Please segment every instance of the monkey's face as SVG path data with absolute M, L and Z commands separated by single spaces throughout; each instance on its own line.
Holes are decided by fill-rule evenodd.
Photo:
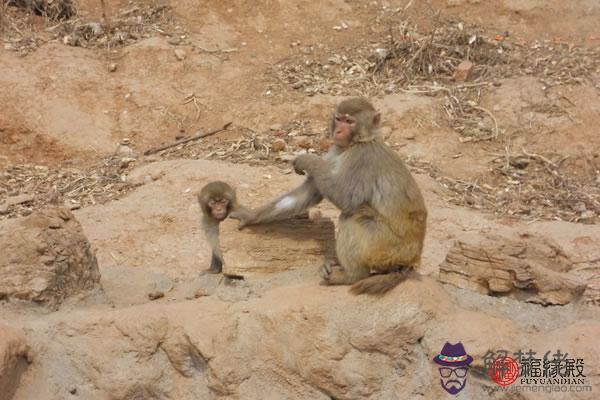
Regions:
M 224 220 L 227 216 L 229 212 L 229 201 L 226 199 L 211 199 L 208 203 L 208 208 L 209 206 L 211 216 L 218 221 Z
M 348 146 L 351 142 L 356 128 L 356 119 L 349 115 L 350 114 L 335 113 L 333 119 L 332 130 L 333 138 L 334 142 L 337 146 L 344 147 Z

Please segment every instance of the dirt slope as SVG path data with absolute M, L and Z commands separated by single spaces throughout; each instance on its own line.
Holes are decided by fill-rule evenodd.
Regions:
M 370 1 L 311 1 L 77 0 L 75 18 L 58 22 L 11 6 L 0 8 L 0 225 L 58 202 L 72 209 L 97 255 L 102 288 L 67 299 L 57 310 L 0 299 L 0 365 L 11 381 L 0 380 L 0 391 L 13 399 L 385 399 L 446 396 L 431 360 L 446 342 L 463 342 L 474 360 L 464 398 L 546 399 L 542 393 L 502 394 L 487 376 L 483 360 L 488 350 L 561 350 L 583 359 L 591 393 L 552 394 L 556 398 L 591 399 L 600 388 L 597 337 L 600 332 L 600 227 L 600 58 L 597 1 Z M 343 288 L 320 287 L 316 268 L 331 254 L 329 240 L 338 211 L 329 203 L 319 205 L 323 220 L 296 222 L 286 227 L 237 231 L 234 221 L 224 222 L 222 242 L 228 267 L 247 276 L 243 281 L 199 274 L 208 264 L 209 251 L 199 227 L 199 212 L 193 194 L 206 181 L 219 178 L 235 184 L 242 202 L 257 206 L 301 182 L 287 163 L 300 151 L 325 152 L 327 120 L 334 103 L 350 95 L 368 95 L 382 114 L 385 141 L 403 156 L 423 189 L 431 216 L 420 273 L 383 298 L 353 297 Z M 492 234 L 514 238 L 533 236 L 556 242 L 572 262 L 569 273 L 585 283 L 585 291 L 572 303 L 554 307 L 525 303 L 512 294 L 488 296 L 440 282 L 440 267 L 456 240 L 471 241 Z M 201 140 L 143 157 L 148 149 L 230 123 L 230 128 Z M 474 63 L 465 82 L 453 76 L 461 61 L 468 59 Z M 151 302 L 151 292 L 165 295 Z

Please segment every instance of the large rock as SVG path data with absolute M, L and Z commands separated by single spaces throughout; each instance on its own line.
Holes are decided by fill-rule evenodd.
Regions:
M 19 332 L 0 323 L 0 398 L 5 399 L 11 399 L 18 387 L 21 376 L 26 369 L 31 360 L 31 356 L 29 348 L 22 334 Z
M 410 364 L 427 362 L 416 350 L 443 295 L 442 289 L 429 278 L 421 282 L 414 280 L 380 298 L 351 295 L 345 287 L 331 288 L 312 284 L 281 288 L 268 292 L 262 297 L 232 304 L 210 297 L 184 302 L 150 303 L 123 310 L 112 310 L 76 315 L 57 315 L 52 326 L 40 327 L 34 334 L 43 344 L 44 371 L 62 371 L 21 386 L 15 400 L 38 398 L 49 400 L 69 398 L 69 390 L 75 390 L 82 399 L 211 399 L 215 398 L 244 399 L 347 399 L 392 398 L 403 390 L 412 391 L 415 387 Z M 55 396 L 35 397 L 37 393 L 55 393 Z M 430 296 L 420 296 L 425 290 Z
M 491 235 L 472 242 L 458 240 L 448 253 L 446 259 L 440 266 L 440 281 L 486 294 L 503 294 L 527 301 L 547 305 L 560 305 L 567 304 L 584 291 L 586 285 L 578 277 L 568 273 L 572 268 L 572 262 L 557 245 L 549 240 L 538 237 L 522 236 L 519 240 L 495 235 Z
M 90 244 L 72 213 L 65 208 L 54 208 L 35 213 L 28 217 L 6 221 L 0 225 L 0 247 L 4 256 L 0 259 L 0 298 L 32 301 L 54 306 L 69 296 L 97 285 L 100 279 L 100 275 L 96 258 L 91 249 Z
M 248 227 L 243 233 L 236 232 L 235 222 L 228 220 L 225 226 L 227 234 L 222 235 L 221 243 L 225 262 L 223 269 L 224 273 L 238 276 L 249 277 L 264 274 L 270 274 L 304 267 L 308 265 L 319 264 L 326 260 L 335 260 L 335 227 L 331 218 L 320 218 L 313 221 L 304 217 L 290 220 L 261 226 Z

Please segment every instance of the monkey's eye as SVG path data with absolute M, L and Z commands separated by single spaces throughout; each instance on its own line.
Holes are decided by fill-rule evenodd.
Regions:
M 354 124 L 355 122 L 354 118 L 347 114 L 343 114 L 337 113 L 335 115 L 335 121 L 349 124 Z

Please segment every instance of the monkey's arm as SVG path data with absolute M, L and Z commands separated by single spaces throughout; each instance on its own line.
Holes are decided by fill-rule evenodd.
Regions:
M 223 257 L 220 249 L 219 230 L 219 223 L 212 220 L 204 216 L 202 220 L 202 226 L 205 233 L 206 238 L 211 248 L 211 261 L 209 271 L 213 273 L 221 273 L 223 264 Z
M 322 201 L 323 197 L 318 190 L 313 180 L 309 177 L 303 184 L 288 193 L 261 207 L 255 210 L 243 209 L 236 210 L 230 214 L 231 217 L 240 221 L 239 230 L 248 225 L 254 225 L 268 223 L 288 219 L 298 215 L 306 210 Z
M 332 165 L 325 160 L 314 155 L 307 154 L 298 156 L 293 163 L 295 171 L 301 174 L 305 171 L 314 182 L 319 192 L 341 210 L 343 214 L 352 214 L 359 208 L 364 205 L 369 205 L 373 195 L 373 191 L 377 178 L 369 174 L 370 168 L 354 168 L 350 165 L 342 165 L 339 173 L 332 174 Z M 354 157 L 360 161 L 359 154 Z

